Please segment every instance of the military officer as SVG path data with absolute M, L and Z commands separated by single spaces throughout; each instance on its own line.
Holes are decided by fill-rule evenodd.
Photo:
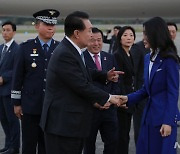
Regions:
M 52 38 L 55 32 L 55 26 L 57 23 L 57 18 L 60 14 L 59 11 L 51 9 L 45 9 L 47 10 L 42 10 L 33 14 L 36 21 L 35 27 L 39 35 L 34 39 L 29 40 L 21 44 L 16 56 L 16 61 L 14 65 L 13 79 L 11 95 L 12 101 L 14 105 L 14 111 L 17 117 L 21 119 L 22 125 L 22 154 L 45 154 L 44 136 L 43 132 L 39 126 L 45 90 L 46 80 L 46 72 L 49 60 L 54 50 L 59 43 Z

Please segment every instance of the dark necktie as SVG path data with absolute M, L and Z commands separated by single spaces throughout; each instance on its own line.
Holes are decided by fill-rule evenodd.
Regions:
M 83 52 L 81 52 L 81 55 L 80 55 L 83 62 L 86 67 L 84 56 Z
M 99 60 L 98 56 L 100 56 L 96 54 L 94 55 L 95 61 L 95 63 L 98 70 L 102 70 Z
M 48 46 L 49 45 L 45 44 L 43 46 L 45 52 L 48 52 Z
M 1 62 L 2 62 L 3 59 L 7 51 L 8 47 L 9 46 L 4 45 L 4 47 L 1 53 L 0 63 Z

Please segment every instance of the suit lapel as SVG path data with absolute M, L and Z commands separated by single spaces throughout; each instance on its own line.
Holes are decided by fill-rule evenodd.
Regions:
M 107 70 L 107 62 L 106 64 L 107 57 L 102 53 L 104 52 L 100 52 L 101 60 L 101 64 L 102 70 Z
M 13 48 L 15 44 L 15 42 L 14 40 L 6 52 L 3 59 L 0 64 L 0 67 L 4 62 L 5 61 L 9 58 L 7 58 L 11 52 L 11 51 Z M 2 52 L 2 51 L 1 50 L 1 52 Z
M 128 70 L 128 71 L 130 74 L 134 72 L 133 63 L 132 65 L 133 61 L 131 64 L 132 57 L 131 54 L 129 58 L 128 56 L 124 50 L 123 48 L 122 53 L 122 55 L 124 59 L 125 64 Z
M 145 58 L 144 63 L 145 61 L 144 70 L 144 83 L 147 88 L 149 94 L 149 68 L 150 58 L 150 54 L 148 54 Z
M 2 44 L 0 47 L 0 55 L 1 55 L 3 48 L 4 45 Z
M 90 68 L 97 69 L 96 65 L 94 61 L 88 51 L 86 51 L 88 50 L 84 51 L 84 54 L 86 63 Z
M 162 63 L 162 59 L 160 58 L 159 54 L 158 54 L 153 64 L 150 74 L 150 79 L 149 84 L 151 84 L 153 78 L 155 74 L 155 73 Z
M 91 79 L 89 73 L 85 65 L 82 60 L 80 55 L 76 48 L 65 38 L 64 38 L 62 42 L 65 43 L 68 48 L 70 48 L 70 52 L 71 50 L 79 63 L 83 73 L 90 81 Z

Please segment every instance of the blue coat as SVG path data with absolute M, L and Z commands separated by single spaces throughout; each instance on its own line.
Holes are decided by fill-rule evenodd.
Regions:
M 11 94 L 11 91 L 12 77 L 13 70 L 14 58 L 15 53 L 18 49 L 19 46 L 14 40 L 11 45 L 5 55 L 1 63 L 0 64 L 0 76 L 2 76 L 3 80 L 3 85 L 0 86 L 0 95 L 2 96 L 6 96 Z M 1 45 L 0 46 L 0 56 L 2 51 L 2 50 L 4 46 L 4 44 L 3 44 Z
M 42 110 L 42 106 L 44 98 L 45 87 L 46 83 L 46 72 L 49 60 L 53 52 L 53 51 L 59 43 L 59 42 L 56 41 L 52 39 L 48 52 L 46 52 L 43 50 L 39 40 L 38 37 L 37 38 L 29 40 L 28 41 L 21 44 L 16 56 L 16 61 L 14 65 L 12 88 L 11 94 L 12 102 L 15 105 L 21 105 L 23 112 L 24 113 L 36 115 L 40 115 Z
M 180 118 L 180 114 L 178 108 L 179 83 L 179 66 L 174 59 L 170 58 L 163 58 L 158 54 L 155 60 L 149 78 L 149 73 L 150 53 L 145 58 L 145 67 L 144 74 L 145 82 L 143 88 L 138 91 L 134 93 L 128 95 L 128 107 L 138 102 L 144 98 L 148 96 L 148 101 L 145 108 L 142 120 L 141 132 L 138 140 L 139 144 L 137 146 L 137 154 L 146 154 L 147 149 L 152 150 L 152 148 L 147 148 L 154 146 L 154 144 L 158 145 L 157 152 L 155 148 L 154 151 L 148 152 L 151 154 L 157 154 L 155 153 L 162 154 L 171 154 L 175 153 L 174 147 L 175 139 L 176 141 L 177 122 Z M 172 126 L 172 131 L 171 135 L 165 138 L 161 137 L 159 131 L 162 124 L 166 124 Z M 154 132 L 151 133 L 148 131 L 149 127 L 157 128 L 157 134 Z M 151 143 L 150 137 L 153 139 Z M 149 139 L 149 143 L 145 142 Z M 157 140 L 157 143 L 153 142 Z M 142 143 L 146 145 L 142 146 Z M 165 144 L 168 146 L 163 146 Z M 149 132 L 149 136 L 147 135 Z

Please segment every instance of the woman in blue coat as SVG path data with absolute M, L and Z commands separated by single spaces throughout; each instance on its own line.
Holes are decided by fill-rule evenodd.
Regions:
M 138 140 L 136 152 L 138 154 L 176 154 L 176 148 L 174 148 L 176 142 L 177 134 L 177 121 L 180 120 L 180 114 L 178 108 L 179 82 L 179 65 L 180 59 L 177 54 L 177 50 L 173 42 L 170 37 L 169 31 L 165 22 L 161 17 L 155 17 L 143 23 L 144 43 L 146 48 L 151 48 L 151 53 L 146 56 L 145 59 L 144 82 L 144 86 L 138 91 L 122 97 L 123 102 L 127 102 L 127 106 L 130 106 L 134 104 L 147 97 L 148 97 L 148 101 L 145 108 L 142 120 L 142 124 L 140 134 Z

